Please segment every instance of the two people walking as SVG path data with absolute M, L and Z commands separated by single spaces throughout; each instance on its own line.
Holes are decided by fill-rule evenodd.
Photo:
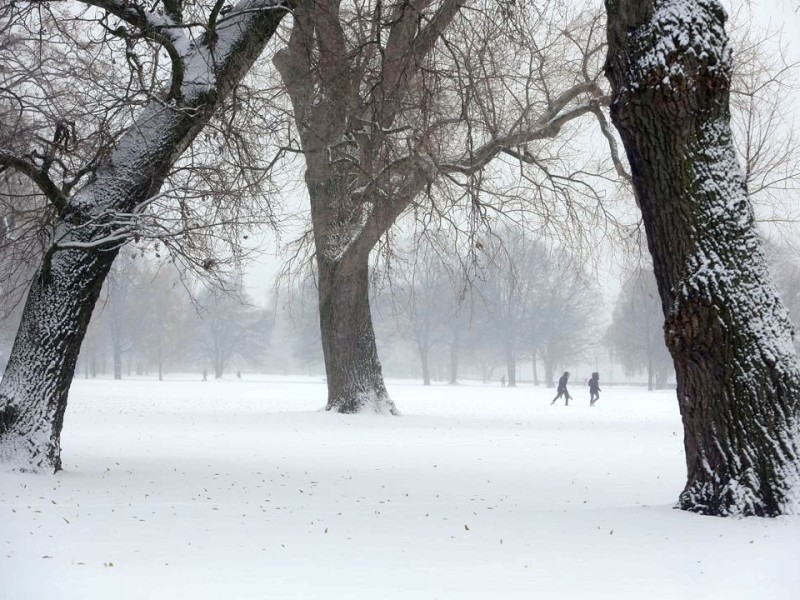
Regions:
M 569 402 L 572 398 L 567 388 L 567 385 L 570 373 L 566 370 L 560 378 L 559 378 L 556 397 L 551 401 L 551 405 L 554 405 L 557 400 L 563 396 L 565 400 L 565 406 L 569 406 Z M 590 406 L 594 406 L 599 398 L 600 387 L 599 386 L 599 373 L 593 372 L 591 377 L 588 382 L 588 386 L 590 391 Z

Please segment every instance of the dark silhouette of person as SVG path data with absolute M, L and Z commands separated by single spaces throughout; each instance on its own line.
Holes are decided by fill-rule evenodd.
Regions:
M 506 387 L 506 379 L 505 375 L 502 375 L 501 380 L 501 387 Z
M 594 406 L 596 402 L 599 398 L 599 393 L 601 390 L 599 386 L 599 372 L 593 372 L 588 382 L 588 386 L 590 391 L 590 406 Z
M 551 405 L 555 404 L 556 401 L 564 395 L 565 401 L 565 406 L 568 406 L 569 400 L 572 398 L 567 389 L 567 384 L 569 376 L 569 372 L 565 371 L 561 377 L 559 378 L 556 397 L 552 400 Z

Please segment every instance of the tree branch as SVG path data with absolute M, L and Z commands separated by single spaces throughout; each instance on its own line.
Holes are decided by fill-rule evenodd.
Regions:
M 461 9 L 466 4 L 467 0 L 447 0 L 442 5 L 428 24 L 419 31 L 414 41 L 414 57 L 417 62 L 421 61 L 433 48 L 436 42 L 441 36 Z
M 184 38 L 182 22 L 174 20 L 171 16 L 165 18 L 155 13 L 144 10 L 140 5 L 123 0 L 79 0 L 84 4 L 102 9 L 137 29 L 138 33 L 132 37 L 140 36 L 158 43 L 167 51 L 172 64 L 171 81 L 169 99 L 178 98 L 183 79 L 184 69 L 183 57 L 177 48 L 177 43 Z M 114 34 L 124 38 L 133 36 L 122 28 L 111 30 Z
M 49 176 L 34 163 L 1 150 L 0 151 L 0 165 L 1 169 L 10 168 L 26 176 L 35 183 L 44 195 L 52 204 L 61 215 L 67 206 L 67 198 Z
M 595 110 L 601 98 L 596 96 L 587 103 L 579 105 L 569 110 L 562 112 L 567 105 L 578 97 L 587 93 L 599 94 L 600 90 L 596 83 L 584 83 L 574 86 L 559 96 L 545 114 L 535 121 L 533 126 L 514 133 L 495 137 L 475 150 L 458 159 L 444 161 L 437 165 L 440 172 L 447 174 L 459 173 L 465 175 L 472 175 L 483 169 L 499 154 L 507 149 L 523 146 L 533 141 L 556 137 L 565 124 Z
M 609 124 L 601 107 L 601 99 L 603 105 L 608 105 L 608 96 L 594 101 L 590 102 L 591 110 L 596 116 L 601 132 L 607 141 L 612 161 L 617 175 L 631 185 L 633 179 L 624 166 L 624 162 L 620 157 L 617 141 L 610 128 Z
M 464 5 L 467 0 L 445 0 L 428 24 L 415 34 L 421 12 L 431 4 L 431 0 L 419 0 L 406 2 L 397 9 L 400 13 L 391 30 L 384 54 L 382 67 L 383 73 L 383 82 L 381 88 L 381 94 L 377 101 L 378 106 L 374 110 L 375 120 L 384 128 L 389 126 L 394 120 L 400 108 L 400 89 L 415 66 L 419 64 L 433 48 L 435 44 L 452 20 Z

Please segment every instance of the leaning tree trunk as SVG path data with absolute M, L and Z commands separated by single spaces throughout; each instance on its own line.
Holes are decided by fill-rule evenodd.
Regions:
M 61 469 L 60 436 L 69 390 L 80 348 L 104 280 L 117 254 L 117 250 L 95 250 L 68 250 L 53 254 L 34 277 L 22 317 L 21 323 L 0 388 L 0 460 L 22 470 Z
M 368 262 L 369 252 L 357 248 L 334 258 L 328 256 L 323 252 L 318 252 L 317 259 L 319 274 L 319 303 L 322 343 L 325 362 L 328 388 L 328 401 L 325 409 L 343 413 L 373 412 L 383 414 L 399 414 L 384 385 L 381 365 L 378 356 L 369 302 L 369 275 Z
M 675 363 L 678 400 L 683 421 L 688 480 L 678 502 L 682 509 L 713 515 L 749 515 L 770 516 L 798 510 L 800 477 L 798 458 L 798 400 L 800 396 L 800 372 L 792 342 L 792 326 L 771 282 L 754 224 L 754 218 L 732 142 L 729 121 L 730 52 L 724 28 L 725 12 L 716 0 L 607 0 L 609 46 L 607 72 L 613 88 L 612 116 L 625 144 L 644 221 L 665 317 L 666 341 Z

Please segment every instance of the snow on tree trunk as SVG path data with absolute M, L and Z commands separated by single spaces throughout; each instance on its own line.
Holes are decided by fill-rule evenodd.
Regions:
M 679 498 L 679 508 L 704 514 L 773 516 L 800 510 L 800 464 L 798 460 L 798 401 L 800 397 L 800 373 L 792 341 L 792 326 L 771 282 L 755 227 L 753 213 L 734 152 L 729 124 L 730 52 L 724 28 L 725 12 L 716 0 L 607 0 L 609 49 L 607 71 L 613 89 L 612 116 L 626 146 L 665 315 L 666 341 L 675 363 L 678 399 L 684 426 L 688 481 Z
M 85 252 L 78 249 L 56 253 L 36 274 L 29 292 L 21 323 L 0 388 L 0 460 L 23 470 L 60 469 L 60 436 L 69 390 L 82 340 L 88 326 L 95 302 L 116 254 L 115 250 L 104 252 Z
M 6 371 L 0 385 L 0 461 L 23 470 L 55 471 L 61 468 L 60 438 L 69 387 L 86 328 L 103 282 L 119 249 L 131 233 L 113 229 L 116 214 L 130 212 L 158 192 L 169 170 L 256 60 L 294 0 L 242 0 L 208 38 L 195 41 L 182 38 L 175 45 L 186 48 L 181 60 L 185 70 L 179 97 L 155 99 L 145 106 L 109 156 L 97 167 L 97 177 L 68 200 L 55 230 L 54 241 L 32 285 Z
M 306 161 L 310 164 L 306 177 L 309 187 L 316 253 L 321 336 L 328 388 L 327 410 L 345 413 L 368 412 L 382 414 L 399 414 L 385 387 L 377 349 L 369 299 L 369 257 L 372 249 L 394 220 L 392 215 L 375 218 L 375 209 L 342 191 L 348 179 L 328 164 L 324 157 L 313 156 Z
M 328 400 L 326 409 L 342 413 L 358 413 L 399 414 L 384 385 L 381 366 L 378 356 L 369 303 L 369 285 L 368 252 L 353 250 L 333 259 L 324 253 L 318 253 L 319 284 L 318 288 L 321 331 L 328 387 Z

